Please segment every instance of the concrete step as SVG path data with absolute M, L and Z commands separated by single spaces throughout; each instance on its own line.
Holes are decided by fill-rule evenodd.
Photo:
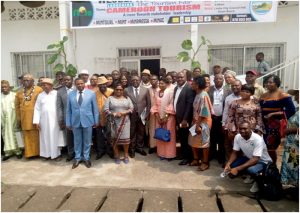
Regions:
M 217 212 L 221 211 L 240 212 L 253 212 L 272 211 L 295 212 L 299 212 L 299 202 L 285 199 L 277 201 L 256 200 L 252 194 L 248 192 L 235 192 L 215 190 L 193 190 L 147 189 L 100 188 L 100 187 L 87 188 L 79 187 L 54 186 L 56 187 L 40 186 L 16 185 L 5 185 L 2 193 L 1 210 L 7 212 L 39 212 L 59 211 L 102 212 Z

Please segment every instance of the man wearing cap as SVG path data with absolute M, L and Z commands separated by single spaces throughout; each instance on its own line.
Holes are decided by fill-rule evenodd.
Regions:
M 33 124 L 35 124 L 40 131 L 39 133 L 40 145 L 40 156 L 46 159 L 55 159 L 60 160 L 59 156 L 61 155 L 61 147 L 65 146 L 65 142 L 63 137 L 63 133 L 60 129 L 58 123 L 56 106 L 57 98 L 57 91 L 53 89 L 53 80 L 49 78 L 44 78 L 42 81 L 43 92 L 39 94 L 36 101 L 34 109 Z
M 73 85 L 73 77 L 69 75 L 66 75 L 63 80 L 64 80 L 64 86 L 57 91 L 57 106 L 56 104 L 57 110 L 57 116 L 60 128 L 63 132 L 65 137 L 68 151 L 68 156 L 66 160 L 66 161 L 70 161 L 74 158 L 75 154 L 74 151 L 73 132 L 70 130 L 66 128 L 66 121 L 65 123 L 66 116 L 67 102 L 68 94 L 72 91 L 74 90 Z
M 103 110 L 105 101 L 106 101 L 108 97 L 112 94 L 114 90 L 106 87 L 108 80 L 103 76 L 102 76 L 98 78 L 98 82 L 97 82 L 99 89 L 96 93 L 96 98 L 100 116 L 100 124 L 99 126 L 96 130 L 96 160 L 97 160 L 103 157 L 103 155 L 107 154 L 111 157 L 113 158 L 113 151 L 111 146 L 108 140 L 106 132 L 107 132 L 107 128 L 106 124 L 107 122 L 105 114 Z
M 18 91 L 16 95 L 15 104 L 17 123 L 17 129 L 22 128 L 23 139 L 25 151 L 25 157 L 28 158 L 40 155 L 39 154 L 39 131 L 33 123 L 34 106 L 36 102 L 37 97 L 43 90 L 39 87 L 34 85 L 34 80 L 32 74 L 25 74 L 23 77 L 23 88 Z
M 150 70 L 146 69 L 144 69 L 141 75 L 141 81 L 142 79 L 141 83 L 141 87 L 142 86 L 146 88 L 150 88 L 151 86 L 150 80 L 151 74 Z
M 147 88 L 140 86 L 140 76 L 132 76 L 131 81 L 132 86 L 125 89 L 125 92 L 131 100 L 134 106 L 134 109 L 130 117 L 130 135 L 131 141 L 129 149 L 129 154 L 132 159 L 135 155 L 135 152 L 137 152 L 144 156 L 148 154 L 143 150 L 144 142 L 145 127 L 145 123 L 148 118 L 150 111 L 151 103 L 149 91 Z
M 257 72 L 254 70 L 250 70 L 246 72 L 246 77 L 245 79 L 247 84 L 250 85 L 254 86 L 255 90 L 253 97 L 257 99 L 260 99 L 261 95 L 265 93 L 266 92 L 264 88 L 260 85 L 257 83 L 256 82 L 257 77 L 259 76 Z
M 85 69 L 81 70 L 81 71 L 78 75 L 79 78 L 82 79 L 83 79 L 85 86 L 85 88 L 88 88 L 90 84 L 89 77 L 89 71 Z

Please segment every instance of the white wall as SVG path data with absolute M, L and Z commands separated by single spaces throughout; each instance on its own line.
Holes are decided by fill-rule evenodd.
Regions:
M 174 57 L 182 50 L 180 45 L 183 40 L 190 38 L 190 25 L 184 26 L 173 26 L 139 27 L 106 28 L 84 29 L 80 29 L 74 30 L 74 37 L 75 61 L 79 70 L 86 68 L 92 73 L 97 72 L 109 73 L 112 70 L 99 70 L 99 66 L 96 59 L 101 58 L 115 59 L 117 56 L 117 48 L 126 47 L 161 47 L 162 61 L 161 67 L 165 67 L 168 70 L 179 70 L 185 67 L 189 68 L 188 64 L 184 64 L 174 61 Z M 216 45 L 223 44 L 263 43 L 282 42 L 286 42 L 286 59 L 288 60 L 298 56 L 299 38 L 299 6 L 290 6 L 286 7 L 278 8 L 277 22 L 273 23 L 241 24 L 223 24 L 199 25 L 199 36 L 204 35 Z M 11 21 L 5 20 L 5 13 L 2 13 L 2 22 L 1 57 L 1 71 L 2 79 L 12 80 L 13 76 L 10 56 L 10 52 L 45 51 L 48 44 L 59 39 L 59 20 L 31 21 Z M 206 71 L 208 67 L 206 52 L 204 51 L 199 54 L 199 60 Z M 9 6 L 14 7 L 21 5 L 17 3 L 6 3 L 6 13 Z M 57 2 L 46 2 L 49 4 L 57 4 Z
M 11 61 L 11 53 L 16 52 L 44 51 L 47 51 L 47 46 L 51 43 L 56 42 L 59 38 L 59 19 L 43 20 L 36 20 L 8 21 L 8 8 L 24 8 L 20 3 L 16 2 L 5 2 L 5 12 L 1 14 L 1 78 L 13 82 L 13 71 Z M 47 2 L 45 6 L 51 6 L 55 5 L 58 6 L 57 2 Z
M 80 29 L 76 29 L 76 46 L 77 44 L 76 59 L 79 70 L 85 68 L 92 71 L 90 73 L 99 72 L 110 72 L 113 70 L 96 70 L 95 58 L 117 58 L 117 48 L 136 47 L 161 47 L 161 55 L 164 57 L 175 57 L 180 50 L 180 47 L 182 40 L 189 38 L 189 34 L 190 26 L 171 26 L 167 27 L 163 26 L 158 26 L 156 27 L 132 27 L 110 28 Z M 171 68 L 166 64 L 161 64 L 162 67 Z

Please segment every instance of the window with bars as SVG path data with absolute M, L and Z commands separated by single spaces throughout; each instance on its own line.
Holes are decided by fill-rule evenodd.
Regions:
M 128 58 L 133 57 L 154 57 L 152 56 L 159 57 L 160 55 L 160 48 L 155 48 L 156 47 L 152 48 L 122 48 L 118 49 L 118 53 L 119 57 L 124 57 Z
M 284 60 L 284 43 L 275 43 L 273 44 L 266 44 L 244 45 L 232 45 L 210 46 L 211 53 L 212 59 L 209 65 L 209 69 L 212 74 L 212 67 L 215 65 L 219 65 L 222 67 L 228 67 L 239 75 L 244 74 L 247 70 L 252 69 L 257 69 L 258 64 L 255 57 L 258 52 L 263 52 L 265 56 L 265 59 L 269 64 L 271 68 L 283 62 Z
M 12 53 L 13 63 L 14 77 L 13 75 L 15 81 L 17 81 L 17 77 L 23 74 L 28 73 L 32 74 L 33 75 L 35 79 L 37 79 L 42 76 L 48 77 L 50 78 L 54 78 L 53 67 L 54 69 L 55 63 L 50 65 L 47 62 L 50 57 L 55 53 L 53 52 L 23 52 L 21 53 Z

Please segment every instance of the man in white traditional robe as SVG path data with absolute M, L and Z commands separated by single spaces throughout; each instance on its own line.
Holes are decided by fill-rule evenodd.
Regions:
M 63 136 L 63 132 L 60 130 L 59 125 L 57 118 L 56 106 L 57 96 L 57 91 L 53 89 L 53 80 L 45 77 L 42 81 L 42 87 L 44 91 L 40 93 L 35 104 L 33 122 L 33 124 L 36 124 L 39 130 L 40 146 L 40 156 L 46 159 L 60 159 L 61 151 L 61 147 L 66 145 Z

